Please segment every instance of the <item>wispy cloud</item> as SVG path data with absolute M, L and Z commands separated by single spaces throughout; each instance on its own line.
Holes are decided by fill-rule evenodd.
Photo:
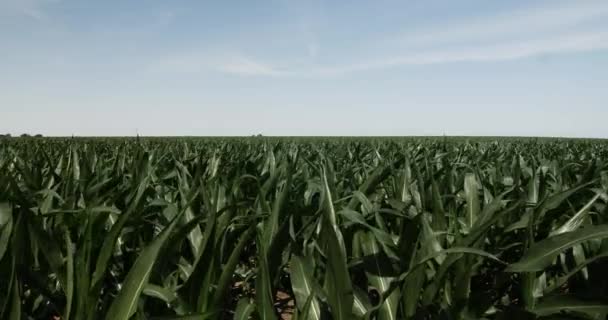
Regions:
M 523 40 L 500 43 L 485 44 L 447 48 L 430 49 L 413 51 L 372 60 L 367 60 L 347 65 L 325 67 L 321 67 L 311 70 L 311 75 L 337 75 L 351 72 L 364 71 L 392 67 L 437 64 L 459 62 L 480 62 L 503 61 L 537 56 L 549 54 L 563 54 L 608 49 L 608 29 L 607 31 L 585 32 L 577 32 L 540 39 Z
M 499 41 L 506 38 L 528 38 L 549 33 L 555 33 L 561 31 L 584 27 L 589 23 L 601 21 L 608 17 L 608 1 L 599 1 L 579 0 L 566 2 L 560 1 L 550 1 L 549 5 L 539 6 L 531 6 L 512 11 L 489 16 L 474 17 L 466 20 L 449 22 L 439 27 L 429 27 L 418 29 L 413 32 L 406 32 L 396 36 L 389 37 L 388 42 L 396 42 L 406 45 L 444 44 L 477 41 Z
M 163 10 L 158 13 L 156 18 L 157 20 L 158 25 L 165 26 L 169 25 L 170 24 L 175 20 L 177 15 L 175 11 L 171 10 Z
M 343 56 L 342 63 L 324 64 L 314 64 L 315 58 L 305 65 L 300 61 L 290 64 L 285 61 L 280 67 L 261 61 L 242 53 L 217 54 L 213 55 L 201 54 L 174 57 L 160 64 L 166 69 L 183 72 L 199 72 L 203 70 L 213 70 L 231 74 L 246 76 L 307 77 L 330 76 L 393 67 L 461 62 L 480 62 L 503 61 L 552 54 L 564 54 L 608 49 L 608 1 L 581 1 L 552 2 L 542 7 L 527 7 L 515 11 L 457 21 L 449 22 L 440 26 L 417 26 L 416 31 L 392 35 L 380 40 L 362 40 L 362 45 L 376 50 L 365 55 L 356 50 L 337 47 L 331 48 L 331 44 L 324 44 L 334 55 Z M 311 41 L 306 44 L 308 56 L 312 58 L 319 56 L 319 44 L 315 41 Z
M 511 60 L 549 54 L 563 54 L 608 49 L 608 5 L 608 1 L 590 1 L 582 0 L 575 2 L 553 2 L 548 7 L 534 7 L 497 15 L 453 22 L 439 28 L 435 27 L 421 28 L 416 31 L 389 37 L 376 44 L 381 50 L 388 53 L 357 60 L 349 64 L 317 67 L 311 70 L 311 74 L 330 75 L 392 67 L 414 65 L 423 65 L 458 62 L 482 62 Z
M 219 53 L 195 52 L 193 53 L 172 55 L 164 58 L 160 61 L 153 64 L 149 69 L 156 71 L 178 73 L 191 73 L 220 72 L 237 75 L 246 76 L 282 76 L 287 74 L 275 67 L 242 54 L 232 53 Z
M 44 20 L 47 16 L 45 9 L 46 6 L 52 3 L 58 2 L 60 0 L 0 0 L 0 16 L 23 16 L 31 18 L 38 20 Z
M 275 76 L 286 75 L 286 73 L 275 68 L 267 64 L 242 56 L 231 56 L 224 60 L 217 63 L 214 67 L 221 71 L 229 73 L 241 75 L 262 76 Z
M 313 58 L 317 57 L 319 51 L 319 47 L 317 43 L 316 42 L 312 42 L 307 45 L 307 49 L 308 55 L 309 57 Z

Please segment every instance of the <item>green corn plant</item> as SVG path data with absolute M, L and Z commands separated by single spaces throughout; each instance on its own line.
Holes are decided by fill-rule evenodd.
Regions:
M 504 138 L 390 138 L 386 137 L 286 138 L 139 138 L 85 138 L 3 139 L 0 143 L 0 275 L 0 319 L 316 319 L 549 319 L 553 318 L 604 319 L 607 313 L 608 278 L 604 275 L 608 260 L 608 144 L 600 140 Z

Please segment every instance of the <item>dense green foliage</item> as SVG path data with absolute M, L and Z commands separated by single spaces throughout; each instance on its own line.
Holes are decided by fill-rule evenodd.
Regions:
M 331 138 L 325 139 L 252 137 L 235 139 L 52 139 L 14 138 L 0 141 L 0 319 L 146 319 L 152 317 L 190 319 L 273 319 L 290 316 L 299 319 L 533 319 L 547 317 L 605 319 L 608 308 L 608 212 L 608 143 L 601 141 L 509 139 L 409 139 Z

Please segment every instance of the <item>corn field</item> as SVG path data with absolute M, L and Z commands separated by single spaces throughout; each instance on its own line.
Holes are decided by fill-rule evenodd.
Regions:
M 608 310 L 608 242 L 608 143 L 600 140 L 421 138 L 251 138 L 15 138 L 0 140 L 0 319 L 120 320 L 129 319 L 606 319 Z

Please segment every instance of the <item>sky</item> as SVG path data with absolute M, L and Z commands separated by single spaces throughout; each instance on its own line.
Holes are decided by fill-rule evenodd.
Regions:
M 151 136 L 297 135 L 432 135 L 608 137 L 608 0 L 491 1 L 487 0 L 438 0 L 310 1 L 282 0 L 256 1 L 0 0 L 0 133 L 96 136 Z

